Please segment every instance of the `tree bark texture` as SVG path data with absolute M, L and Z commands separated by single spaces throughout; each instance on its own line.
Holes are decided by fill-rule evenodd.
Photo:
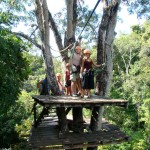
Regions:
M 62 39 L 60 34 L 57 28 L 57 26 L 49 10 L 49 20 L 50 26 L 54 34 L 55 39 L 58 47 L 60 51 L 61 50 L 64 48 L 62 43 Z
M 68 0 L 70 1 L 66 1 L 67 5 L 67 29 L 65 33 L 64 46 L 65 47 L 69 46 L 69 45 L 74 43 L 75 41 L 75 33 L 77 21 L 77 11 L 76 13 L 77 7 L 77 0 Z M 65 59 L 67 62 L 69 58 L 67 56 L 67 52 L 68 51 L 64 52 Z
M 54 72 L 53 62 L 52 59 L 52 55 L 50 50 L 49 41 L 49 24 L 48 20 L 49 16 L 48 13 L 48 9 L 46 1 L 40 0 L 35 0 L 36 4 L 36 14 L 38 26 L 41 34 L 42 47 L 42 51 L 45 62 L 46 68 L 46 72 L 48 79 L 49 84 L 51 85 L 52 89 L 51 89 L 53 94 L 58 94 L 59 89 L 58 86 Z
M 108 5 L 108 3 L 106 0 L 102 1 L 104 2 L 103 14 L 99 29 L 98 34 L 97 56 L 97 62 L 98 64 L 102 64 L 105 63 L 104 69 L 97 75 L 96 80 L 97 85 L 96 86 L 96 91 L 98 91 L 96 94 L 103 96 L 108 97 L 110 88 L 110 85 L 112 77 L 112 67 L 113 69 L 112 60 L 112 49 L 113 43 L 115 36 L 115 28 L 117 20 L 117 14 L 120 3 L 120 0 L 115 0 L 110 4 L 112 5 Z M 104 106 L 100 106 L 102 107 L 97 107 L 93 108 L 91 119 L 90 127 L 92 131 L 100 130 L 102 126 L 102 120 L 104 108 Z M 97 147 L 90 147 L 86 149 L 89 150 L 97 150 Z
M 67 29 L 65 34 L 64 45 L 63 47 L 61 36 L 57 28 L 57 26 L 50 12 L 49 13 L 49 20 L 51 28 L 54 34 L 57 45 L 60 51 L 61 55 L 63 61 L 68 62 L 68 58 L 67 56 L 68 52 L 67 51 L 63 51 L 63 53 L 61 50 L 66 47 L 72 43 L 76 42 L 75 41 L 75 33 L 77 18 L 76 12 L 77 6 L 77 0 L 71 0 L 67 1 Z
M 52 55 L 50 50 L 49 41 L 49 14 L 47 4 L 45 0 L 35 0 L 36 4 L 36 14 L 37 20 L 41 35 L 42 46 L 42 50 L 45 62 L 47 75 L 49 84 L 51 85 L 51 89 L 53 94 L 56 95 L 60 94 L 59 93 L 59 89 L 58 85 L 54 71 L 53 63 L 52 59 Z M 57 113 L 59 120 L 60 130 L 63 132 L 67 130 L 67 125 L 66 121 L 65 108 L 63 107 L 61 108 L 57 108 Z
M 69 0 L 71 1 L 67 1 L 67 29 L 65 38 L 65 42 L 64 43 L 65 47 L 69 45 L 71 42 L 75 42 L 75 33 L 77 21 L 77 11 L 76 13 L 77 7 L 77 0 Z
M 62 70 L 62 74 L 65 75 L 65 71 L 66 69 L 65 64 L 68 63 L 69 60 L 68 55 L 68 49 L 64 50 L 66 51 L 60 51 L 62 50 L 71 44 L 75 42 L 75 33 L 77 18 L 76 12 L 77 6 L 77 0 L 68 0 L 70 1 L 66 1 L 67 7 L 67 29 L 65 33 L 64 45 L 63 47 L 61 36 L 57 28 L 57 26 L 50 12 L 49 13 L 49 19 L 50 25 L 55 37 L 56 42 L 60 52 L 62 60 L 62 64 L 61 66 Z

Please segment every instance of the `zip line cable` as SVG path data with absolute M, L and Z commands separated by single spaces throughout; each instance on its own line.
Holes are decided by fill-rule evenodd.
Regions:
M 97 7 L 101 0 L 98 0 L 95 6 L 88 19 L 84 26 L 77 39 L 78 40 L 81 36 L 84 30 L 92 16 Z
M 97 7 L 101 0 L 98 0 L 94 8 L 93 9 L 93 10 L 90 15 L 82 30 L 79 35 L 77 39 L 77 41 L 80 39 L 83 32 L 88 23 L 92 16 Z M 60 53 L 65 51 L 69 49 L 67 48 L 70 47 L 72 45 L 73 45 L 73 44 L 71 44 L 70 45 L 65 48 L 64 49 L 59 51 Z M 74 45 L 73 48 L 74 46 L 73 50 L 74 48 L 75 50 L 75 46 L 77 42 L 74 42 Z M 53 48 L 49 46 L 51 49 L 52 50 L 57 51 L 53 49 Z
M 94 8 L 93 9 L 93 10 L 90 15 L 82 30 L 79 35 L 77 39 L 78 42 L 78 39 L 80 39 L 83 32 L 88 23 L 92 16 L 97 7 L 101 0 L 98 0 Z M 65 48 L 64 49 L 59 51 L 60 53 L 69 49 L 67 48 L 70 47 L 72 45 L 73 45 L 73 44 L 70 44 L 70 45 Z M 75 41 L 74 46 L 76 45 L 76 43 Z M 53 49 L 50 47 L 53 51 L 55 49 Z
M 81 39 L 81 36 L 84 30 L 92 16 L 98 5 L 101 0 L 98 0 L 95 6 L 88 19 L 83 28 L 78 37 L 76 42 L 74 44 L 72 52 L 72 58 L 73 56 L 75 51 L 75 47 L 78 40 Z
M 98 0 L 94 8 L 93 9 L 93 10 L 90 15 L 82 30 L 79 35 L 76 42 L 73 43 L 75 44 L 70 44 L 69 46 L 68 46 L 62 50 L 58 51 L 53 49 L 50 45 L 46 43 L 46 44 L 51 50 L 55 51 L 60 52 L 60 53 L 65 51 L 69 49 L 67 48 L 70 47 L 72 45 L 73 45 L 74 48 L 72 49 L 75 49 L 75 46 L 78 40 L 80 39 L 83 32 L 88 23 L 92 16 L 97 7 L 101 0 Z

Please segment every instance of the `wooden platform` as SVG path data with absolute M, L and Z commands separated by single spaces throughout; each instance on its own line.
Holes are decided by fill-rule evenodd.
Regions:
M 104 144 L 117 143 L 125 141 L 129 140 L 128 139 L 128 137 L 114 125 L 110 125 L 107 121 L 102 124 L 103 127 L 101 131 L 97 131 L 91 132 L 89 128 L 89 123 L 74 123 L 74 121 L 66 119 L 67 113 L 65 108 L 70 107 L 68 108 L 80 107 L 93 108 L 93 109 L 100 106 L 108 106 L 113 105 L 127 108 L 128 101 L 126 100 L 112 99 L 98 96 L 94 95 L 93 94 L 91 98 L 85 98 L 66 96 L 45 96 L 40 95 L 36 96 L 31 97 L 34 99 L 34 103 L 32 111 L 34 112 L 34 126 L 31 131 L 31 134 L 29 140 L 29 144 L 32 149 L 41 149 L 45 148 L 50 149 L 68 149 L 97 146 Z M 53 107 L 56 111 L 56 108 L 61 107 L 63 108 L 59 108 L 63 111 L 63 119 L 59 119 L 59 127 L 61 128 L 58 128 L 58 121 L 57 116 L 53 117 L 53 113 L 49 111 Z M 42 108 L 40 113 L 38 109 L 37 109 L 37 104 L 39 104 Z M 49 116 L 48 118 L 43 117 L 46 115 L 50 115 Z M 69 130 L 69 131 L 64 129 L 66 129 L 66 126 Z M 63 131 L 63 133 L 59 132 Z M 61 114 L 60 112 L 59 115 Z
M 34 96 L 32 97 L 35 101 L 36 102 L 43 106 L 50 107 L 48 106 L 53 107 L 51 106 L 59 107 L 93 107 L 100 106 L 111 105 L 115 105 L 123 107 L 127 107 L 128 100 L 127 102 L 127 100 L 117 99 L 113 99 L 102 97 L 96 95 L 92 95 L 91 98 L 82 98 L 82 99 L 79 97 L 63 96 L 47 96 L 37 95 L 39 96 Z
M 34 128 L 33 126 L 32 131 L 29 140 L 29 146 L 33 149 L 40 149 L 44 148 L 51 149 L 69 149 L 85 147 L 89 147 L 101 145 L 105 144 L 118 143 L 125 141 L 128 141 L 128 137 L 125 133 L 121 131 L 114 125 L 110 124 L 107 122 L 103 122 L 102 126 L 102 130 L 100 131 L 91 132 L 87 131 L 83 133 L 77 133 L 69 132 L 64 135 L 60 137 L 59 131 L 58 128 L 57 121 L 51 122 L 53 120 L 50 118 L 45 118 L 37 128 Z M 87 128 L 89 124 L 85 123 L 83 125 L 84 128 Z

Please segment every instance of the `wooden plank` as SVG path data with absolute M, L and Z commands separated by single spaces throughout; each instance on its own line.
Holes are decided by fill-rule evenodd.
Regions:
M 66 133 L 64 138 L 59 138 L 58 133 L 59 133 L 58 128 L 58 127 L 54 125 L 42 127 L 33 128 L 29 140 L 29 144 L 32 148 L 37 147 L 35 148 L 44 147 L 44 148 L 51 145 L 51 148 L 54 149 L 55 147 L 55 145 L 59 145 L 59 148 L 65 147 L 65 149 L 77 148 L 86 147 L 98 146 L 98 145 L 114 143 L 119 143 L 123 141 L 128 141 L 127 135 L 123 132 L 118 129 L 115 125 L 112 125 L 107 122 L 104 122 L 103 125 L 103 129 L 105 129 L 107 125 L 107 129 L 110 129 L 108 130 L 96 131 L 92 133 L 87 133 L 89 132 L 83 133 L 71 133 L 73 132 Z
M 93 106 L 93 107 L 105 105 L 116 105 L 124 107 L 126 107 L 128 102 L 127 100 L 117 99 L 113 99 L 97 96 L 93 96 L 89 99 L 83 98 L 85 99 L 82 99 L 79 97 L 74 98 L 70 96 L 47 96 L 40 95 L 36 96 L 31 97 L 38 103 L 45 106 L 49 106 L 64 107 L 84 107 L 82 106 L 86 107 L 91 106 L 89 107 Z

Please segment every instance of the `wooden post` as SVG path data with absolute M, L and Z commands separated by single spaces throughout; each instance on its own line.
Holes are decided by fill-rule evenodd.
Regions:
M 82 113 L 83 109 L 82 107 L 76 107 L 74 108 L 73 109 L 73 122 L 76 123 L 80 123 L 82 126 L 83 120 L 83 111 Z M 79 126 L 78 125 L 78 129 L 77 129 L 79 133 L 83 132 L 83 128 Z M 72 150 L 83 150 L 83 148 L 75 148 Z
M 60 138 L 61 136 L 61 132 L 63 134 L 67 132 L 68 132 L 68 126 L 66 117 L 65 108 L 66 107 L 57 107 L 56 110 L 58 117 L 59 121 L 60 133 Z

